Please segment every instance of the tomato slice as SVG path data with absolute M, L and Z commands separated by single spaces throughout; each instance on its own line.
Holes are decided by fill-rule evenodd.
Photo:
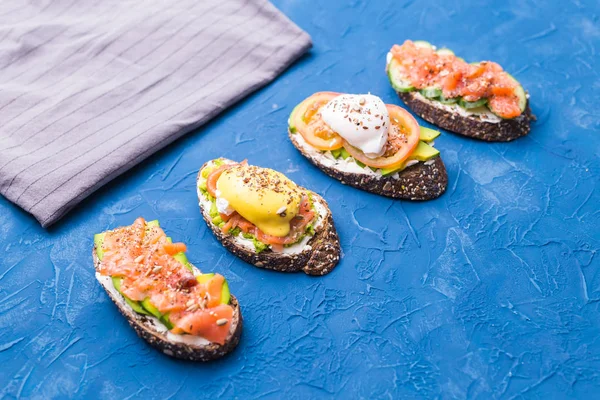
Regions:
M 420 135 L 420 129 L 418 124 L 412 115 L 402 108 L 398 106 L 386 104 L 390 118 L 391 126 L 388 133 L 388 139 L 384 155 L 376 158 L 369 158 L 363 152 L 344 141 L 344 147 L 352 157 L 366 165 L 375 168 L 393 168 L 401 166 L 416 148 L 418 144 Z
M 333 92 L 320 92 L 314 94 L 300 103 L 291 116 L 290 125 L 294 127 L 302 136 L 308 144 L 317 149 L 322 150 L 334 150 L 343 147 L 343 139 L 328 126 L 320 117 L 318 113 L 319 109 L 324 106 L 331 100 L 341 94 Z

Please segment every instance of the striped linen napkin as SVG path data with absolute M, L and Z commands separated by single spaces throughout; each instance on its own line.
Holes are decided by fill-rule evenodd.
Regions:
M 271 81 L 312 46 L 310 37 L 265 0 L 43 0 L 39 1 L 3 0 L 0 4 L 0 193 L 33 215 L 45 227 L 55 222 L 79 202 L 101 186 L 176 139 L 200 126 L 235 102 Z

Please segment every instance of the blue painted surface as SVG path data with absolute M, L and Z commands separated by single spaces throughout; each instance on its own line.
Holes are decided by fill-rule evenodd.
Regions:
M 264 398 L 354 397 L 377 398 L 591 398 L 600 391 L 600 256 L 599 205 L 600 147 L 598 102 L 600 59 L 600 12 L 597 1 L 562 2 L 524 1 L 483 2 L 411 1 L 320 1 L 278 0 L 274 3 L 314 37 L 314 50 L 273 83 L 199 130 L 154 156 L 92 196 L 54 228 L 44 231 L 31 217 L 0 198 L 0 397 L 167 398 L 215 397 Z M 449 47 L 468 60 L 494 59 L 517 77 L 531 94 L 533 112 L 539 117 L 530 136 L 507 144 L 486 144 L 446 133 L 436 142 L 449 171 L 448 192 L 436 201 L 417 203 L 395 201 L 351 189 L 325 176 L 300 156 L 286 138 L 286 118 L 295 104 L 314 91 L 373 92 L 388 102 L 399 103 L 382 72 L 388 47 L 406 38 L 423 39 Z M 223 273 L 241 302 L 246 323 L 240 347 L 230 357 L 208 365 L 180 362 L 159 354 L 137 338 L 94 279 L 90 255 L 93 233 L 129 223 L 139 216 L 158 218 L 174 240 L 189 242 L 189 256 L 201 269 Z M 330 203 L 345 255 L 336 271 L 323 278 L 281 274 L 255 269 L 230 255 L 215 240 L 200 217 L 194 187 L 195 172 L 204 161 L 221 155 L 281 170 L 297 182 L 322 194 Z

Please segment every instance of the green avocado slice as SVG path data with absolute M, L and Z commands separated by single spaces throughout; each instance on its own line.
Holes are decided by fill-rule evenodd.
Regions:
M 224 281 L 221 294 L 221 303 L 224 304 L 229 304 L 230 300 L 230 292 L 227 280 L 224 280 Z M 206 274 L 202 274 L 197 276 L 196 278 L 199 283 L 204 284 L 210 281 L 215 275 L 215 273 L 208 273 Z
M 104 231 L 103 233 L 95 234 L 94 237 L 94 243 L 96 250 L 96 254 L 99 260 L 101 261 L 103 257 L 104 251 L 102 247 L 106 233 Z
M 293 121 L 296 113 L 302 102 L 298 104 L 294 107 L 294 108 L 290 114 L 288 121 L 288 127 L 291 133 L 296 133 L 297 131 L 297 129 Z
M 418 145 L 414 152 L 410 155 L 409 160 L 427 161 L 439 155 L 440 153 L 438 150 L 423 141 L 419 141 Z M 406 167 L 402 166 L 398 168 L 388 169 L 382 169 L 380 170 L 383 176 L 389 175 L 394 173 L 405 168 Z
M 146 298 L 140 302 L 144 309 L 157 318 L 159 319 L 164 315 L 150 302 L 150 298 L 146 297 L 148 298 Z
M 221 303 L 224 304 L 229 304 L 230 302 L 230 292 L 227 280 L 224 280 L 224 281 L 221 294 Z
M 331 150 L 331 153 L 335 159 L 338 159 L 340 157 L 341 153 L 341 149 L 333 149 L 335 150 Z
M 442 55 L 454 55 L 454 52 L 451 50 L 447 48 L 442 48 L 438 50 L 437 49 L 437 54 Z
M 421 40 L 417 40 L 412 43 L 417 47 L 422 48 L 424 48 L 433 49 L 433 45 L 430 43 L 426 41 Z
M 186 268 L 192 272 L 193 272 L 193 268 L 189 262 L 185 253 L 183 252 L 179 252 L 173 256 L 176 260 L 183 264 Z
M 205 274 L 202 274 L 197 276 L 196 278 L 199 283 L 203 284 L 208 282 L 213 278 L 215 274 L 213 273 L 209 273 Z
M 121 288 L 122 278 L 118 277 L 112 277 L 113 286 L 114 286 L 117 291 L 121 294 L 128 305 L 130 305 L 135 312 L 146 315 L 150 315 L 140 304 L 139 302 L 135 301 L 132 300 L 127 297 L 121 292 Z
M 440 132 L 432 129 L 421 126 L 420 129 L 420 140 L 424 142 L 430 142 L 437 138 L 439 135 L 440 137 Z
M 344 160 L 348 158 L 349 156 L 350 158 L 350 155 L 346 149 L 345 148 L 341 148 L 340 155 Z
M 426 143 L 422 141 L 420 141 L 412 155 L 409 158 L 414 159 L 421 161 L 426 161 L 432 159 L 440 154 L 439 150 L 438 150 Z
M 140 302 L 143 307 L 148 313 L 148 315 L 152 315 L 161 321 L 169 330 L 173 328 L 174 325 L 170 322 L 168 314 L 163 314 L 151 303 L 149 298 L 145 298 L 144 300 Z

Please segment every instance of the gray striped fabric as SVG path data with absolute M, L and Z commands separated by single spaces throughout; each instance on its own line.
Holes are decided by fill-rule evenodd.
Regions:
M 311 46 L 310 37 L 265 0 L 1 0 L 0 5 L 0 193 L 33 215 L 44 227 L 52 224 L 93 191 L 184 134 L 198 127 L 236 101 L 272 80 Z

